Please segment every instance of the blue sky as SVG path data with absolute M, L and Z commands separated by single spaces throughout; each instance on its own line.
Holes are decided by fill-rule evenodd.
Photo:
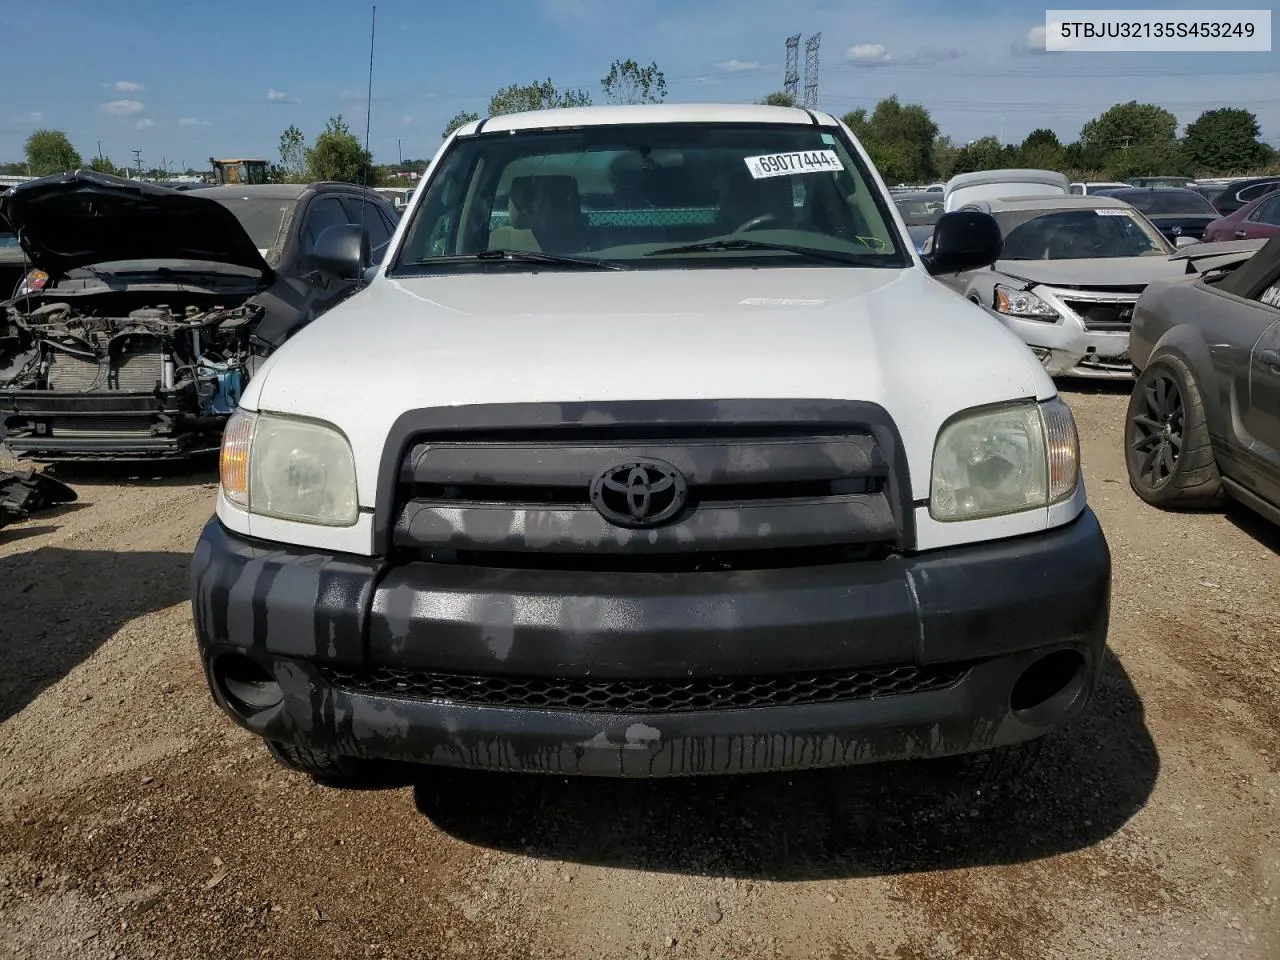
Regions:
M 599 80 L 614 58 L 656 61 L 667 77 L 670 101 L 750 102 L 782 86 L 786 36 L 821 32 L 819 106 L 839 115 L 892 94 L 928 106 L 944 131 L 960 143 L 990 133 L 1015 142 L 1040 125 L 1073 140 L 1082 123 L 1115 102 L 1134 99 L 1167 105 L 1184 124 L 1209 107 L 1243 106 L 1257 113 L 1267 140 L 1280 148 L 1280 47 L 1268 53 L 1046 54 L 1028 34 L 1045 20 L 1043 3 L 922 0 L 872 6 L 843 0 L 490 0 L 486 2 L 382 0 L 378 4 L 371 147 L 379 163 L 429 155 L 439 146 L 441 127 L 459 110 L 483 111 L 497 86 L 551 77 L 559 86 L 586 89 L 600 102 Z M 26 135 L 38 126 L 64 129 L 86 158 L 101 150 L 118 164 L 140 149 L 144 165 L 206 166 L 209 156 L 256 155 L 275 160 L 280 132 L 294 122 L 310 137 L 339 112 L 364 136 L 371 4 L 360 1 L 179 3 L 146 0 L 42 0 L 38 14 L 0 11 L 10 95 L 0 113 L 0 160 L 19 160 Z M 1161 8 L 1265 8 L 1266 3 L 1166 3 Z

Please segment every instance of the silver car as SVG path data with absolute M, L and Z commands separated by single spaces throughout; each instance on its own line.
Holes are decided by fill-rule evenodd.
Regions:
M 1059 196 L 980 201 L 963 208 L 992 214 L 1005 236 L 1001 258 L 988 268 L 939 277 L 974 302 L 984 306 L 1027 343 L 1051 375 L 1126 379 L 1134 375 L 1128 352 L 1130 322 L 1137 299 L 1150 281 L 1187 272 L 1186 261 L 1171 259 L 1176 250 L 1146 218 L 1128 204 L 1105 196 Z

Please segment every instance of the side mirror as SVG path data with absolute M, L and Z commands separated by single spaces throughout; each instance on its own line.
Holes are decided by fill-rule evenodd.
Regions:
M 950 274 L 989 266 L 999 258 L 1003 244 L 1003 238 L 999 226 L 991 215 L 975 211 L 954 211 L 942 215 L 936 224 L 928 255 L 923 258 L 930 275 Z
M 1178 236 L 1175 240 L 1175 245 L 1177 248 L 1181 248 L 1196 244 L 1200 241 L 1195 238 L 1187 236 Z
M 312 254 L 316 268 L 348 281 L 360 281 L 371 260 L 370 241 L 367 231 L 360 224 L 339 224 L 327 228 L 317 237 Z

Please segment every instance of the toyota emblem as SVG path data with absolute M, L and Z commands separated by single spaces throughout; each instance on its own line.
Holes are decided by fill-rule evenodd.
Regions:
M 687 484 L 682 474 L 670 464 L 655 460 L 644 460 L 611 465 L 596 475 L 590 486 L 590 500 L 595 509 L 609 522 L 617 526 L 633 528 L 656 527 L 677 515 L 686 504 L 688 493 Z
M 1182 233 L 1182 226 L 1175 226 L 1171 229 L 1171 233 L 1176 236 L 1180 236 Z

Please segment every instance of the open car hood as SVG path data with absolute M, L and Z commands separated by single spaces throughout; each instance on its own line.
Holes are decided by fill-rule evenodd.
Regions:
M 224 206 L 195 192 L 181 191 L 84 170 L 24 182 L 0 197 L 0 215 L 11 224 L 33 265 L 56 276 L 78 267 L 112 261 L 141 260 L 188 260 L 214 262 L 249 268 L 269 277 L 272 271 L 233 213 Z

